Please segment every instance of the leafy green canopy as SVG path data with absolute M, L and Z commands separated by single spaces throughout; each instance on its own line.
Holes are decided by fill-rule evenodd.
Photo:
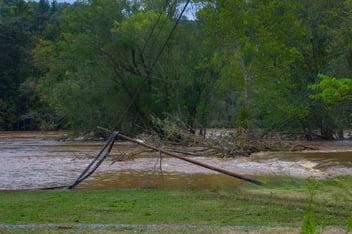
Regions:
M 117 107 L 118 103 L 114 103 L 114 97 L 120 95 L 114 93 L 114 83 L 108 71 L 107 66 L 99 49 L 103 45 L 111 40 L 111 34 L 110 30 L 113 25 L 113 21 L 122 18 L 121 5 L 115 2 L 101 0 L 103 1 L 95 1 L 90 4 L 82 2 L 78 2 L 74 5 L 67 7 L 61 18 L 61 23 L 58 27 L 58 34 L 55 40 L 50 40 L 40 39 L 34 51 L 34 56 L 37 68 L 43 72 L 43 77 L 38 81 L 43 98 L 47 100 L 56 111 L 58 115 L 66 118 L 71 126 L 77 129 L 91 129 L 96 128 L 96 122 L 102 122 L 102 126 L 106 127 L 103 123 L 111 124 L 116 121 L 115 114 L 117 117 Z
M 219 88 L 226 91 L 238 100 L 237 123 L 249 128 L 249 124 L 270 129 L 276 129 L 282 127 L 289 118 L 295 118 L 295 115 L 301 115 L 299 110 L 291 104 L 291 82 L 292 77 L 291 68 L 294 63 L 303 57 L 296 47 L 296 41 L 305 36 L 305 35 L 293 10 L 298 6 L 290 1 L 235 1 L 219 0 L 214 4 L 210 4 L 202 10 L 199 16 L 206 21 L 209 41 L 217 45 L 217 50 L 213 57 L 213 62 L 221 68 L 221 76 L 218 82 Z
M 319 84 L 315 84 L 310 86 L 310 90 L 311 89 L 315 91 L 320 91 L 319 93 L 309 96 L 313 99 L 320 99 L 325 102 L 325 103 L 330 105 L 332 104 L 336 104 L 344 102 L 352 101 L 352 79 L 350 78 L 344 78 L 338 79 L 334 77 L 330 77 L 326 75 L 320 74 L 319 77 L 321 80 Z
M 0 129 L 55 129 L 64 127 L 82 130 L 96 130 L 97 125 L 107 128 L 117 128 L 126 132 L 133 132 L 155 128 L 155 119 L 176 120 L 188 128 L 201 127 L 228 127 L 239 126 L 257 130 L 271 131 L 292 128 L 313 128 L 330 129 L 349 125 L 350 86 L 349 79 L 323 79 L 321 83 L 314 86 L 318 74 L 327 74 L 332 77 L 349 77 L 352 68 L 351 25 L 352 4 L 350 0 L 324 1 L 281 1 L 237 0 L 197 1 L 197 21 L 191 21 L 178 17 L 185 1 L 128 1 L 90 0 L 78 1 L 71 5 L 43 0 L 37 2 L 11 1 L 0 0 Z
M 342 129 L 350 125 L 352 118 L 352 79 L 350 78 L 342 78 L 338 79 L 334 77 L 326 76 L 328 75 L 319 74 L 320 81 L 318 84 L 310 85 L 309 87 L 315 94 L 310 95 L 311 99 L 316 101 L 319 100 L 323 102 L 323 107 L 325 111 L 324 121 L 327 122 L 326 126 L 336 129 Z M 340 138 L 344 137 L 343 136 L 340 130 Z
M 114 2 L 107 0 L 96 0 L 88 2 L 79 2 L 67 8 L 63 14 L 59 28 L 59 33 L 55 40 L 40 39 L 34 53 L 36 65 L 44 74 L 39 82 L 43 96 L 55 109 L 59 115 L 67 117 L 70 127 L 81 130 L 96 130 L 97 125 L 107 128 L 117 128 L 127 131 L 136 131 L 146 128 L 154 128 L 153 117 L 164 118 L 169 115 L 180 118 L 192 127 L 198 118 L 205 110 L 198 107 L 206 87 L 210 85 L 206 80 L 207 68 L 197 66 L 203 52 L 200 48 L 200 35 L 190 22 L 184 22 L 178 25 L 178 30 L 172 34 L 172 29 L 175 25 L 175 11 L 170 10 L 173 6 L 158 12 L 154 11 L 155 5 L 139 7 L 123 1 Z
M 31 10 L 24 1 L 1 1 L 0 2 L 0 129 L 14 129 L 19 124 L 18 119 L 19 112 L 21 111 L 21 100 L 19 100 L 19 85 L 25 80 L 26 70 L 28 68 L 30 57 L 29 51 L 30 47 L 30 33 L 32 14 Z

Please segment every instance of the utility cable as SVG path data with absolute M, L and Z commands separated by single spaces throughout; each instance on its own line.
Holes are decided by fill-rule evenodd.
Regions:
M 162 8 L 155 23 L 154 23 L 152 28 L 146 40 L 142 50 L 142 54 L 143 54 L 147 46 L 147 43 L 148 45 L 150 38 L 151 40 L 152 35 L 154 32 L 160 20 L 163 13 L 166 9 L 167 5 L 169 4 L 170 0 L 166 0 L 165 3 Z M 160 32 L 163 27 L 163 25 L 160 29 Z
M 152 64 L 150 71 L 150 73 L 153 69 L 155 65 L 158 61 L 161 55 L 166 47 L 166 46 L 171 38 L 174 32 L 175 31 L 178 24 L 188 6 L 190 2 L 190 0 L 187 0 L 187 1 L 178 17 L 176 21 L 167 38 L 160 51 Z
M 152 73 L 152 71 L 159 59 L 176 29 L 176 28 L 186 9 L 190 2 L 190 0 L 187 0 L 187 1 L 179 15 L 175 23 L 162 47 L 156 57 L 148 73 Z M 135 92 L 135 95 L 130 99 L 130 103 L 123 112 L 120 116 L 120 120 L 121 120 L 123 115 L 124 117 L 136 100 L 138 96 L 139 91 L 144 87 L 144 84 L 147 79 L 144 77 L 143 81 Z M 157 20 L 153 26 L 153 27 L 150 33 L 144 46 L 143 50 L 145 50 L 147 43 L 150 39 L 156 27 L 160 20 L 161 16 L 163 12 L 161 11 Z M 169 2 L 169 0 L 167 0 L 164 6 L 164 10 L 166 7 Z
M 68 187 L 68 189 L 72 189 L 75 187 L 87 178 L 96 171 L 96 170 L 108 156 L 110 153 L 114 143 L 118 135 L 118 131 L 114 131 L 110 136 L 101 150 L 96 157 L 86 168 L 76 180 L 73 184 Z M 108 146 L 108 149 L 103 156 L 99 161 L 97 161 L 101 155 L 105 150 Z

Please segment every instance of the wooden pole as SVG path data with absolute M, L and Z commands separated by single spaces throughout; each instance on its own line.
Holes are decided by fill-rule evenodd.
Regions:
M 248 182 L 253 183 L 257 185 L 263 184 L 259 181 L 249 178 L 243 176 L 226 170 L 216 167 L 213 166 L 205 163 L 199 162 L 190 158 L 184 157 L 177 154 L 171 153 L 162 149 L 152 146 L 146 144 L 126 136 L 119 133 L 118 132 L 118 137 L 122 138 L 123 139 L 137 144 L 153 150 L 158 151 L 162 153 L 181 160 L 186 161 L 193 164 L 212 170 L 220 173 L 234 177 Z

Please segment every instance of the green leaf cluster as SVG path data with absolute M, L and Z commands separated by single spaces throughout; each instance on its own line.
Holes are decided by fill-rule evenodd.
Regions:
M 351 22 L 352 5 L 349 0 L 327 1 L 297 1 L 221 0 L 196 2 L 189 6 L 197 17 L 191 20 L 179 15 L 187 1 L 130 1 L 88 0 L 65 4 L 43 0 L 37 2 L 11 1 L 1 1 L 0 22 L 0 93 L 0 129 L 38 129 L 42 127 L 54 129 L 66 128 L 93 132 L 99 126 L 110 129 L 116 128 L 131 133 L 149 130 L 158 131 L 152 116 L 164 120 L 172 116 L 189 128 L 220 127 L 245 127 L 251 130 L 270 131 L 347 128 L 350 123 L 351 80 L 333 77 L 349 77 L 352 69 Z
M 322 80 L 317 84 L 311 85 L 310 88 L 311 89 L 315 91 L 319 91 L 321 92 L 310 96 L 313 99 L 320 99 L 324 101 L 325 103 L 330 104 L 335 104 L 343 102 L 351 101 L 352 99 L 352 79 L 350 78 L 342 78 L 338 79 L 334 77 L 330 77 L 326 75 L 320 74 L 319 77 Z

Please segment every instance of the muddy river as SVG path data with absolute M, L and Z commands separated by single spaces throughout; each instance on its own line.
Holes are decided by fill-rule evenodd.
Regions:
M 65 133 L 59 132 L 0 132 L 0 190 L 29 189 L 35 189 L 53 186 L 68 185 L 73 183 L 104 145 L 103 141 L 60 140 Z M 127 152 L 132 152 L 139 147 L 128 142 L 116 142 L 112 150 L 110 158 L 104 161 L 95 173 L 77 187 L 78 189 L 153 188 L 212 188 L 236 186 L 243 182 L 237 179 L 170 157 L 165 156 L 161 159 L 153 154 L 141 154 L 134 157 L 124 158 Z M 274 152 L 258 153 L 249 157 L 241 157 L 229 159 L 206 157 L 191 157 L 195 160 L 209 164 L 235 173 L 254 178 L 260 175 L 283 175 L 297 177 L 315 177 L 324 178 L 329 176 L 352 175 L 352 141 L 345 141 L 331 142 L 313 142 L 309 144 L 319 150 L 300 152 Z M 112 164 L 112 159 L 119 158 Z

